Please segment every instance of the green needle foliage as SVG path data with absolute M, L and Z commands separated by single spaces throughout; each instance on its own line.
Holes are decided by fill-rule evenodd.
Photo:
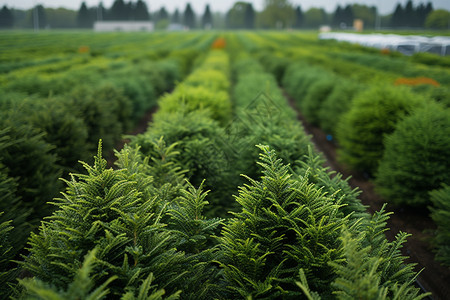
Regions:
M 351 221 L 356 223 L 368 217 L 366 206 L 364 206 L 358 198 L 361 191 L 357 188 L 352 189 L 348 182 L 349 178 L 343 179 L 341 174 L 334 171 L 330 171 L 328 167 L 324 167 L 325 160 L 322 156 L 312 151 L 311 145 L 308 149 L 308 155 L 305 155 L 303 159 L 296 161 L 293 167 L 296 174 L 307 178 L 309 182 L 314 183 L 317 189 L 321 189 L 329 195 L 340 201 L 343 205 L 340 209 L 344 216 L 348 216 Z
M 302 113 L 308 122 L 313 125 L 319 125 L 320 121 L 319 115 L 321 107 L 326 99 L 332 92 L 335 87 L 339 85 L 337 77 L 329 74 L 325 73 L 326 75 L 314 82 L 308 87 L 308 91 L 300 104 L 300 109 Z
M 340 203 L 335 202 L 312 184 L 305 178 L 298 180 L 293 179 L 287 166 L 282 164 L 273 151 L 266 146 L 259 146 L 262 152 L 258 163 L 262 168 L 263 175 L 259 181 L 247 177 L 250 183 L 241 188 L 236 200 L 242 207 L 242 211 L 234 214 L 234 218 L 227 223 L 222 231 L 221 244 L 223 255 L 221 261 L 228 290 L 231 298 L 251 296 L 257 298 L 268 298 L 272 299 L 287 296 L 291 297 L 300 294 L 294 279 L 302 267 L 313 289 L 321 290 L 324 294 L 331 293 L 330 284 L 335 275 L 328 265 L 329 261 L 339 260 L 341 249 L 338 237 L 346 219 L 339 216 Z
M 161 276 L 156 283 L 161 287 L 168 287 L 171 291 L 176 292 L 176 281 L 186 276 L 193 260 L 186 257 L 174 248 L 176 237 L 169 232 L 160 220 L 168 205 L 162 201 L 152 191 L 152 180 L 150 176 L 140 176 L 131 171 L 106 169 L 106 161 L 101 156 L 101 146 L 93 167 L 84 164 L 88 174 L 72 175 L 72 180 L 65 182 L 68 186 L 63 198 L 56 200 L 57 211 L 40 225 L 39 232 L 31 235 L 29 243 L 30 254 L 22 265 L 38 279 L 65 290 L 77 271 L 85 256 L 91 249 L 98 248 L 97 258 L 99 262 L 94 269 L 93 283 L 103 282 L 112 275 L 116 275 L 117 279 L 110 287 L 112 295 L 118 295 L 128 287 L 134 287 L 151 273 Z
M 386 149 L 378 169 L 376 181 L 379 193 L 395 205 L 405 205 L 425 208 L 429 203 L 429 192 L 440 187 L 442 183 L 450 184 L 450 146 L 450 109 L 444 107 L 435 103 L 430 103 L 398 123 L 394 132 L 385 139 Z
M 9 239 L 10 235 L 14 228 L 11 225 L 11 221 L 8 221 L 0 223 L 0 296 L 5 298 L 10 295 L 11 291 L 11 286 L 14 279 L 17 275 L 17 269 L 12 265 L 11 261 L 14 257 L 14 250 Z M 0 212 L 0 216 L 1 218 L 4 212 Z
M 112 276 L 99 286 L 95 286 L 92 275 L 95 265 L 98 264 L 95 255 L 99 250 L 95 248 L 86 255 L 80 268 L 66 290 L 60 290 L 42 281 L 35 278 L 18 280 L 25 289 L 22 293 L 20 299 L 25 299 L 29 300 L 36 299 L 63 300 L 76 300 L 80 299 L 93 300 L 108 299 L 111 297 L 109 288 L 107 288 L 110 283 L 117 279 L 117 276 Z M 165 292 L 162 288 L 158 290 L 152 283 L 155 277 L 151 273 L 141 284 L 138 289 L 131 288 L 121 296 L 120 300 L 154 300 L 165 299 L 167 300 L 178 299 L 181 291 L 179 291 L 164 298 Z
M 436 254 L 436 258 L 443 263 L 442 264 L 450 267 L 450 185 L 444 185 L 439 189 L 433 190 L 430 194 L 432 204 L 431 211 L 431 216 L 433 220 L 437 226 L 436 235 L 434 239 L 435 244 L 437 249 Z
M 154 150 L 154 142 L 164 136 L 164 141 L 168 144 L 175 144 L 173 150 L 179 153 L 174 161 L 175 166 L 186 171 L 185 175 L 194 186 L 200 186 L 205 178 L 205 186 L 210 191 L 212 210 L 207 214 L 217 216 L 223 216 L 231 206 L 233 201 L 231 195 L 237 185 L 235 184 L 238 172 L 234 170 L 237 166 L 235 166 L 228 161 L 225 150 L 218 145 L 223 144 L 225 133 L 217 121 L 210 119 L 205 112 L 197 111 L 185 112 L 180 110 L 170 114 L 161 114 L 155 117 L 154 121 L 145 133 L 133 137 L 130 144 L 133 146 L 139 146 L 143 155 L 148 157 Z
M 358 94 L 355 98 L 349 111 L 342 116 L 338 125 L 336 133 L 340 148 L 338 152 L 340 160 L 355 169 L 373 174 L 376 172 L 380 158 L 382 158 L 384 149 L 384 136 L 393 132 L 397 123 L 416 108 L 422 106 L 425 100 L 411 92 L 406 88 L 383 86 L 375 86 L 367 90 Z
M 71 300 L 82 299 L 97 300 L 104 299 L 109 294 L 108 285 L 118 277 L 114 276 L 109 278 L 103 283 L 97 287 L 94 285 L 94 281 L 92 276 L 93 270 L 96 263 L 95 256 L 97 249 L 95 249 L 87 253 L 81 266 L 77 271 L 72 281 L 65 290 L 61 290 L 47 283 L 35 278 L 31 278 L 19 280 L 20 284 L 26 289 L 22 292 L 21 299 L 45 299 L 60 300 L 67 299 Z
M 397 281 L 398 278 L 385 278 L 384 273 L 387 264 L 385 263 L 393 260 L 392 258 L 375 255 L 373 255 L 373 248 L 369 246 L 361 248 L 363 236 L 355 238 L 348 231 L 344 231 L 341 238 L 344 250 L 345 264 L 336 264 L 332 262 L 331 265 L 336 268 L 337 273 L 339 277 L 332 284 L 335 289 L 334 293 L 338 299 L 416 299 L 419 300 L 429 295 L 425 294 L 419 295 L 419 289 L 414 287 L 413 282 L 416 276 L 410 276 L 410 279 L 406 281 Z M 405 270 L 400 268 L 398 273 L 402 273 L 402 277 L 406 277 L 404 273 L 414 273 L 409 269 Z M 401 245 L 404 241 L 404 235 L 398 239 Z M 391 249 L 387 248 L 394 253 L 398 252 L 395 246 Z
M 186 190 L 179 182 L 182 176 L 175 165 L 173 172 L 166 177 L 169 181 L 164 184 L 153 181 L 152 173 L 160 174 L 163 169 L 171 166 L 170 161 L 175 155 L 171 146 L 166 149 L 163 139 L 154 144 L 155 151 L 163 157 L 142 158 L 138 149 L 127 147 L 118 154 L 117 165 L 122 169 L 114 170 L 107 167 L 107 162 L 101 156 L 102 150 L 100 145 L 93 167 L 83 163 L 88 174 L 73 174 L 71 180 L 66 180 L 67 188 L 61 199 L 55 199 L 56 212 L 41 223 L 38 233 L 32 233 L 29 242 L 30 255 L 24 258 L 23 267 L 39 280 L 57 290 L 70 291 L 72 283 L 86 255 L 93 249 L 97 249 L 91 279 L 93 286 L 99 287 L 112 276 L 116 279 L 107 286 L 110 292 L 108 298 L 117 299 L 126 291 L 128 299 L 133 299 L 142 283 L 147 280 L 159 289 L 163 288 L 167 293 L 176 295 L 182 289 L 186 299 L 208 299 L 214 282 L 219 273 L 218 267 L 211 263 L 217 252 L 216 242 L 213 237 L 222 221 L 218 219 L 208 220 L 201 214 L 207 202 L 201 186 L 198 190 L 188 183 Z M 146 291 L 140 291 L 139 299 L 144 299 L 142 295 Z M 157 161 L 169 158 L 166 164 Z
M 341 116 L 348 111 L 351 107 L 352 102 L 355 95 L 362 89 L 362 85 L 350 80 L 340 79 L 326 99 L 323 101 L 317 114 L 319 118 L 320 128 L 327 133 L 334 135 L 336 134 L 336 125 L 339 121 Z
M 203 192 L 203 182 L 198 189 L 197 189 L 189 183 L 187 189 L 182 191 L 182 195 L 172 206 L 168 213 L 170 220 L 169 228 L 173 228 L 174 232 L 180 235 L 177 249 L 184 251 L 187 253 L 199 253 L 204 250 L 208 249 L 215 245 L 216 241 L 212 237 L 219 225 L 221 225 L 224 220 L 218 218 L 212 219 L 206 219 L 203 215 L 203 211 L 205 207 L 209 202 L 205 200 L 208 192 Z

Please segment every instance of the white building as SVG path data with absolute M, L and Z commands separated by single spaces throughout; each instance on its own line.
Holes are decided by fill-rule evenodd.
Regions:
M 94 24 L 94 31 L 102 32 L 109 31 L 154 31 L 154 26 L 153 22 L 145 21 L 96 21 Z

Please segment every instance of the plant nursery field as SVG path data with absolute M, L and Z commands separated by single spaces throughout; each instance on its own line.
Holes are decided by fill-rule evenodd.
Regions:
M 424 53 L 405 56 L 400 53 L 318 39 L 317 33 L 293 31 L 209 31 L 134 33 L 52 32 L 2 31 L 0 41 L 0 299 L 447 299 L 450 289 L 450 58 Z

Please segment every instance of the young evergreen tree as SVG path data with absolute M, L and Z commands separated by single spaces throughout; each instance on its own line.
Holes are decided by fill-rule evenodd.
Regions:
M 1 244 L 3 245 L 1 257 L 5 259 L 0 263 L 1 265 L 0 270 L 8 271 L 7 265 L 12 269 L 12 265 L 7 261 L 5 257 L 12 258 L 18 259 L 18 254 L 24 247 L 29 234 L 32 228 L 31 224 L 29 222 L 32 209 L 28 207 L 22 202 L 18 192 L 19 183 L 18 178 L 10 177 L 10 171 L 2 162 L 2 157 L 0 157 L 0 222 L 5 230 L 2 234 L 3 235 Z M 5 153 L 10 145 L 18 142 L 12 141 L 8 135 L 9 129 L 0 130 L 0 153 Z M 6 289 L 6 285 L 0 282 L 0 286 L 4 286 Z M 10 250 L 7 245 L 11 246 Z
M 7 221 L 3 222 L 0 222 L 0 297 L 5 299 L 12 294 L 12 288 L 13 282 L 18 273 L 17 268 L 12 265 L 11 260 L 14 259 L 15 253 L 10 240 L 10 235 L 14 228 L 11 225 L 12 221 Z M 0 220 L 4 219 L 3 218 L 3 212 L 0 211 Z
M 116 298 L 128 291 L 137 291 L 144 281 L 154 275 L 154 285 L 170 294 L 183 290 L 188 294 L 207 294 L 212 284 L 208 283 L 218 276 L 217 268 L 209 263 L 215 249 L 209 247 L 212 243 L 210 235 L 219 224 L 220 220 L 208 220 L 200 215 L 202 207 L 206 204 L 203 200 L 202 192 L 192 188 L 186 191 L 179 189 L 170 182 L 163 185 L 154 183 L 154 178 L 170 165 L 168 161 L 156 163 L 159 159 L 142 158 L 137 150 L 128 148 L 119 153 L 118 170 L 108 169 L 106 161 L 101 156 L 100 146 L 93 166 L 84 164 L 88 174 L 75 174 L 70 181 L 66 181 L 68 186 L 63 198 L 55 200 L 56 212 L 42 223 L 39 232 L 31 235 L 29 243 L 30 254 L 22 265 L 39 280 L 60 290 L 70 290 L 83 259 L 91 250 L 98 249 L 95 256 L 96 263 L 93 267 L 92 286 L 99 288 L 114 275 L 116 279 L 108 285 L 112 298 Z M 196 248 L 185 248 L 186 252 L 180 251 L 182 238 L 188 237 L 188 245 L 194 241 L 207 241 L 204 247 L 194 242 Z M 165 155 L 160 160 L 173 158 L 171 147 L 166 151 L 161 141 L 159 151 Z M 168 178 L 177 182 L 180 178 L 176 168 Z M 180 201 L 182 208 L 173 197 L 174 188 L 176 193 L 184 196 Z
M 436 259 L 442 262 L 442 264 L 450 267 L 450 198 L 450 185 L 443 184 L 441 188 L 431 191 L 430 195 L 432 206 L 430 209 L 431 211 L 431 216 L 433 220 L 437 226 L 436 234 L 434 238 L 434 242 L 436 247 Z
M 259 164 L 262 168 L 262 175 L 259 181 L 247 177 L 249 184 L 242 186 L 236 199 L 243 209 L 225 224 L 220 239 L 223 253 L 219 260 L 223 269 L 225 280 L 226 298 L 264 298 L 268 299 L 297 298 L 304 294 L 310 299 L 329 298 L 336 294 L 343 299 L 351 299 L 358 296 L 367 299 L 375 295 L 392 298 L 411 299 L 421 299 L 425 295 L 419 295 L 420 290 L 412 285 L 416 275 L 413 264 L 405 264 L 400 249 L 408 234 L 400 233 L 394 242 L 388 242 L 384 235 L 389 215 L 382 210 L 370 217 L 365 212 L 359 216 L 353 216 L 349 209 L 346 216 L 341 209 L 346 205 L 345 194 L 339 194 L 335 184 L 326 183 L 320 187 L 310 182 L 309 178 L 317 179 L 316 175 L 312 176 L 307 172 L 325 175 L 322 171 L 315 172 L 316 161 L 312 163 L 303 176 L 292 174 L 268 146 L 258 146 L 262 151 Z
M 25 289 L 22 293 L 21 298 L 26 299 L 49 299 L 47 298 L 62 300 L 67 299 L 71 300 L 86 299 L 96 300 L 107 299 L 111 297 L 108 285 L 112 282 L 117 279 L 117 276 L 112 276 L 99 286 L 95 285 L 93 270 L 98 263 L 95 256 L 99 249 L 95 248 L 86 255 L 80 268 L 76 273 L 72 281 L 65 290 L 60 290 L 47 283 L 35 278 L 31 278 L 19 280 L 21 284 Z M 137 300 L 152 299 L 156 300 L 163 299 L 178 299 L 181 291 L 175 293 L 164 298 L 165 292 L 163 289 L 158 289 L 152 284 L 154 280 L 153 274 L 150 274 L 141 284 L 138 288 L 134 288 L 123 292 L 121 300 Z
M 262 176 L 260 180 L 248 178 L 249 183 L 240 188 L 236 201 L 242 206 L 241 212 L 236 213 L 224 227 L 220 238 L 223 255 L 220 261 L 224 270 L 225 284 L 231 297 L 278 298 L 298 296 L 301 294 L 295 283 L 295 278 L 301 268 L 305 270 L 308 280 L 315 290 L 319 290 L 324 294 L 331 294 L 330 283 L 336 276 L 329 269 L 329 262 L 340 259 L 340 245 L 338 238 L 346 219 L 338 215 L 341 204 L 314 187 L 306 178 L 294 178 L 287 166 L 282 164 L 273 150 L 266 146 L 259 146 L 262 152 L 258 163 L 262 168 Z

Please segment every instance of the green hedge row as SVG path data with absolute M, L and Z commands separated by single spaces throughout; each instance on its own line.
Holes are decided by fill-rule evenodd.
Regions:
M 233 200 L 229 191 L 235 187 L 231 179 L 222 180 L 226 177 L 235 175 L 227 158 L 227 153 L 219 146 L 224 143 L 225 132 L 223 127 L 232 119 L 232 105 L 229 97 L 230 79 L 230 64 L 228 55 L 222 50 L 214 50 L 209 52 L 202 62 L 199 62 L 194 71 L 171 93 L 163 96 L 159 101 L 159 109 L 153 116 L 153 121 L 148 130 L 143 134 L 131 138 L 131 145 L 140 147 L 141 152 L 145 155 L 149 155 L 154 152 L 154 142 L 163 137 L 165 142 L 169 145 L 175 144 L 174 148 L 179 154 L 177 158 L 177 167 L 186 172 L 186 176 L 194 186 L 199 186 L 206 178 L 205 187 L 211 191 L 211 198 L 218 215 L 224 215 L 232 204 Z

